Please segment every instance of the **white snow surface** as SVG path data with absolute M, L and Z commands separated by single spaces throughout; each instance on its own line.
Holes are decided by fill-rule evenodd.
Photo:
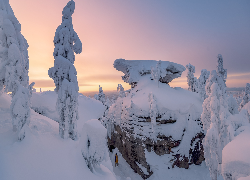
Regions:
M 179 168 L 172 168 L 171 164 L 169 161 L 174 157 L 169 156 L 168 154 L 160 156 L 157 155 L 153 152 L 149 152 L 145 150 L 147 161 L 149 164 L 151 168 L 152 166 L 153 175 L 148 178 L 147 180 L 161 180 L 165 179 L 170 180 L 211 180 L 209 171 L 204 162 L 203 161 L 201 165 L 191 165 L 190 164 L 189 169 Z M 222 176 L 218 176 L 218 180 L 223 180 Z
M 0 97 L 0 162 L 0 179 L 3 180 L 45 180 L 43 179 L 54 180 L 58 179 L 63 180 L 73 179 L 76 180 L 86 179 L 97 180 L 103 179 L 108 180 L 115 180 L 116 178 L 113 172 L 111 162 L 109 158 L 100 163 L 100 167 L 93 173 L 88 169 L 81 152 L 81 146 L 80 141 L 74 141 L 70 139 L 65 140 L 59 137 L 58 128 L 59 130 L 58 123 L 31 110 L 31 119 L 29 127 L 26 130 L 26 136 L 23 141 L 17 141 L 17 133 L 12 132 L 12 126 L 10 114 L 10 102 L 11 98 L 6 94 L 2 94 Z M 91 105 L 93 116 L 95 116 L 95 112 L 99 114 L 100 109 L 94 109 L 93 104 Z M 87 118 L 83 117 L 82 122 Z M 47 97 L 48 103 L 51 101 L 49 101 Z M 91 100 L 87 101 L 91 103 Z
M 250 136 L 250 126 L 249 124 L 246 126 L 242 126 L 237 130 L 242 131 L 239 135 L 235 137 L 233 141 L 232 141 L 224 147 L 222 154 L 222 173 L 227 174 L 231 174 L 233 179 L 237 179 L 241 177 L 243 177 L 250 176 L 250 158 L 249 154 L 250 148 L 250 140 L 249 142 Z M 246 180 L 243 178 L 242 178 L 242 179 Z
M 33 93 L 31 100 L 31 108 L 45 116 L 58 122 L 59 116 L 56 110 L 57 93 L 53 91 L 45 91 L 41 93 L 37 92 Z M 97 119 L 101 117 L 102 117 L 106 108 L 101 102 L 92 98 L 87 97 L 79 93 L 78 100 L 79 108 L 78 106 L 79 119 L 77 122 L 77 126 L 81 132 L 83 123 L 89 120 L 93 119 Z

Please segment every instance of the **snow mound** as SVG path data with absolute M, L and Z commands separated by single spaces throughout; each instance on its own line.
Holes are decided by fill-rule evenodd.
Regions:
M 121 77 L 123 80 L 131 85 L 138 83 L 140 79 L 140 77 L 149 74 L 151 74 L 151 68 L 156 66 L 157 65 L 157 61 L 153 60 L 134 60 L 116 59 L 114 63 L 114 69 L 115 67 L 118 71 L 122 71 L 125 75 Z M 183 71 L 185 71 L 185 67 L 179 64 L 167 61 L 161 61 L 160 74 L 159 78 L 160 82 L 164 83 L 168 83 L 172 81 L 174 79 L 180 77 Z
M 26 130 L 26 136 L 23 141 L 17 141 L 18 134 L 12 131 L 12 125 L 9 106 L 10 102 L 9 96 L 5 94 L 0 95 L 0 100 L 6 100 L 6 107 L 1 102 L 0 115 L 0 171 L 0 180 L 34 180 L 32 179 L 40 180 L 49 179 L 53 180 L 57 179 L 64 180 L 73 179 L 78 180 L 82 179 L 101 180 L 115 180 L 116 178 L 113 172 L 111 162 L 109 158 L 102 161 L 98 169 L 93 174 L 88 168 L 82 156 L 80 140 L 74 141 L 70 139 L 65 140 L 59 137 L 58 131 L 59 127 L 58 123 L 31 110 L 31 114 L 30 123 Z M 98 111 L 92 106 L 88 109 L 92 112 Z M 49 100 L 48 96 L 44 96 Z M 49 104 L 52 101 L 48 101 Z
M 249 141 L 250 137 L 250 126 L 248 123 L 248 126 L 243 126 L 241 127 L 242 131 L 239 135 L 234 138 L 234 140 L 227 144 L 224 148 L 222 154 L 222 163 L 223 161 L 222 168 L 222 173 L 225 179 L 226 178 L 237 179 L 241 177 L 245 177 L 250 175 L 250 158 L 249 153 L 250 149 L 250 145 Z
M 46 92 L 38 93 L 33 93 L 31 100 L 31 108 L 36 111 L 36 112 L 49 118 L 52 119 L 57 122 L 59 121 L 59 116 L 56 110 L 57 93 L 53 91 L 44 91 Z M 101 117 L 102 117 L 106 108 L 101 102 L 96 100 L 92 98 L 87 97 L 81 94 L 79 94 L 78 99 L 78 105 L 79 103 L 78 112 L 79 114 L 78 127 L 81 132 L 82 127 L 84 123 L 85 122 L 91 119 L 97 119 Z
M 107 135 L 107 131 L 100 121 L 96 119 L 92 119 L 84 123 L 82 131 L 81 136 L 82 154 L 90 170 L 93 171 L 96 166 L 99 166 L 101 162 L 105 159 L 109 158 L 108 155 L 107 141 L 106 137 Z

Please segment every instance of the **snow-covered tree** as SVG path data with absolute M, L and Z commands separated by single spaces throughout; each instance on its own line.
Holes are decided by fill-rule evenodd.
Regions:
M 0 23 L 0 90 L 5 86 L 5 92 L 11 92 L 15 94 L 16 88 L 19 86 L 15 84 L 16 79 L 22 85 L 27 88 L 29 80 L 28 74 L 29 64 L 28 54 L 27 47 L 28 49 L 28 44 L 26 40 L 21 33 L 21 25 L 15 16 L 13 11 L 10 5 L 8 0 L 2 1 L 0 3 L 0 11 L 1 9 L 0 16 L 2 17 Z
M 206 161 L 207 166 L 209 167 L 210 173 L 212 180 L 217 180 L 217 173 L 220 172 L 222 160 L 222 150 L 234 137 L 234 130 L 231 122 L 228 120 L 230 115 L 231 115 L 228 109 L 228 102 L 225 89 L 226 89 L 225 80 L 225 76 L 222 76 L 222 71 L 217 71 L 213 70 L 206 84 L 206 94 L 209 96 L 204 100 L 203 107 L 203 112 L 201 116 L 201 120 L 203 124 L 203 128 L 206 135 L 203 141 L 204 150 L 204 154 Z
M 82 52 L 82 44 L 76 32 L 74 31 L 72 21 L 72 15 L 74 12 L 75 6 L 75 2 L 72 0 L 67 3 L 62 12 L 62 23 L 58 27 L 55 33 L 54 42 L 55 47 L 53 55 L 55 59 L 54 63 L 54 67 L 50 68 L 48 72 L 49 76 L 53 79 L 56 87 L 55 90 L 58 94 L 57 105 L 57 109 L 60 116 L 59 129 L 59 133 L 62 138 L 66 138 L 70 137 L 73 140 L 77 138 L 76 125 L 78 118 L 78 91 L 79 89 L 77 79 L 77 73 L 75 68 L 73 64 L 75 60 L 74 51 L 77 55 Z
M 198 92 L 200 95 L 201 100 L 204 101 L 207 97 L 206 91 L 205 88 L 207 79 L 209 78 L 210 72 L 205 69 L 202 69 L 201 74 L 198 80 Z
M 226 86 L 226 84 L 225 84 L 227 77 L 227 69 L 224 69 L 223 66 L 223 59 L 221 54 L 218 55 L 217 68 L 217 73 L 220 78 L 219 79 L 220 83 L 219 81 L 219 85 L 224 85 L 225 88 Z
M 149 111 L 152 125 L 155 126 L 156 124 L 156 119 L 158 115 L 157 103 L 154 96 L 152 92 L 149 94 L 149 95 L 150 110 Z
M 18 132 L 18 140 L 22 141 L 25 137 L 25 130 L 29 124 L 30 120 L 30 93 L 28 89 L 22 86 L 19 82 L 20 81 L 16 81 L 17 88 L 15 94 L 12 98 L 11 105 L 10 109 L 11 109 L 12 122 L 13 126 L 13 130 Z
M 101 86 L 99 84 L 99 93 L 94 95 L 94 97 L 95 99 L 101 101 L 104 105 L 106 101 L 104 92 L 103 91 Z
M 188 85 L 188 87 L 189 85 L 188 90 L 194 92 L 198 92 L 198 88 L 197 79 L 198 78 L 194 77 L 195 70 L 195 66 L 194 66 L 189 63 L 190 64 L 186 65 L 187 70 L 188 68 L 188 73 L 187 77 Z
M 246 104 L 250 101 L 250 84 L 248 83 L 246 83 L 245 91 L 243 97 L 242 98 L 242 102 L 240 104 L 239 110 L 241 110 L 244 106 Z
M 218 168 L 219 160 L 218 162 L 218 157 L 219 151 L 218 153 L 219 147 L 218 135 L 217 131 L 218 127 L 217 128 L 216 123 L 211 123 L 210 128 L 207 132 L 206 137 L 203 141 L 204 153 L 205 160 L 206 164 L 209 169 L 210 173 L 210 176 L 212 180 L 217 180 Z
M 162 70 L 161 69 L 161 60 L 157 61 L 156 67 L 151 67 L 151 76 L 157 83 L 158 81 L 158 88 L 159 86 L 159 81 L 161 77 Z
M 125 92 L 123 86 L 120 84 L 118 84 L 117 90 L 119 93 L 119 97 L 123 98 L 124 96 L 125 98 Z
M 0 0 L 0 18 L 1 16 L 0 25 L 0 90 L 2 91 L 4 87 L 4 92 L 11 92 L 12 96 L 11 113 L 13 128 L 14 131 L 18 131 L 18 139 L 21 140 L 25 137 L 25 127 L 28 125 L 30 116 L 30 109 L 29 97 L 30 99 L 28 88 L 29 79 L 28 74 L 29 65 L 28 50 L 28 44 L 26 40 L 21 33 L 21 25 L 15 16 L 13 11 L 10 5 L 8 0 Z
M 103 126 L 100 121 L 96 119 L 92 119 L 92 120 L 86 122 L 83 126 L 81 137 L 80 141 L 82 148 L 81 147 L 82 154 L 89 169 L 93 172 L 95 167 L 99 166 L 101 162 L 107 158 L 108 157 L 107 138 L 107 130 Z
M 239 107 L 235 98 L 231 95 L 228 97 L 228 109 L 229 111 L 232 115 L 237 114 L 239 113 L 238 108 Z

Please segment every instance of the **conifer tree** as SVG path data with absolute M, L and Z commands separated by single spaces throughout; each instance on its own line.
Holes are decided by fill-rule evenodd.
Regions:
M 246 83 L 245 91 L 243 97 L 242 98 L 242 102 L 240 104 L 239 110 L 241 110 L 244 106 L 246 104 L 250 101 L 250 84 L 248 83 Z
M 29 124 L 30 112 L 29 94 L 28 87 L 29 82 L 28 71 L 29 67 L 28 50 L 28 44 L 26 40 L 21 33 L 21 25 L 15 16 L 13 11 L 10 5 L 8 0 L 0 0 L 0 14 L 1 18 L 0 25 L 0 90 L 2 91 L 4 87 L 4 92 L 11 92 L 12 97 L 11 110 L 11 114 L 12 120 L 13 130 L 18 132 L 18 139 L 21 140 L 25 137 L 25 127 Z
M 101 86 L 99 84 L 99 93 L 94 95 L 94 97 L 95 99 L 100 101 L 101 102 L 105 105 L 106 99 L 105 100 L 105 95 L 103 91 Z
M 124 96 L 125 98 L 125 94 L 123 86 L 120 84 L 118 84 L 117 90 L 119 93 L 119 97 L 123 98 Z
M 62 22 L 56 30 L 54 40 L 54 44 L 55 46 L 53 55 L 55 59 L 54 63 L 54 67 L 50 68 L 48 72 L 49 76 L 53 79 L 56 87 L 55 90 L 58 94 L 57 105 L 57 110 L 59 114 L 60 118 L 59 125 L 59 133 L 62 138 L 66 138 L 70 137 L 73 140 L 77 138 L 76 124 L 78 119 L 78 91 L 79 89 L 77 79 L 77 74 L 76 70 L 74 66 L 75 57 L 74 52 L 79 55 L 82 51 L 82 44 L 76 32 L 74 31 L 72 21 L 72 15 L 75 9 L 75 2 L 72 0 L 67 3 L 62 12 Z
M 203 105 L 203 112 L 201 116 L 201 120 L 203 124 L 203 128 L 205 132 L 206 136 L 203 140 L 204 151 L 204 155 L 206 163 L 209 168 L 212 180 L 217 180 L 217 174 L 221 172 L 222 156 L 222 151 L 225 146 L 234 138 L 234 131 L 231 122 L 227 119 L 231 115 L 228 109 L 228 103 L 226 93 L 226 86 L 225 82 L 226 78 L 226 71 L 223 67 L 223 61 L 221 56 L 219 54 L 218 59 L 218 66 L 217 72 L 213 70 L 206 84 L 206 94 L 209 96 L 204 100 Z
M 209 78 L 210 72 L 205 69 L 202 69 L 201 74 L 198 80 L 198 91 L 200 95 L 201 100 L 204 101 L 207 97 L 206 91 L 205 88 L 207 79 Z
M 190 64 L 186 65 L 187 70 L 188 68 L 188 73 L 187 77 L 188 85 L 188 87 L 189 85 L 188 90 L 194 92 L 198 92 L 198 88 L 197 79 L 198 78 L 194 77 L 195 70 L 195 66 L 194 66 L 189 63 Z

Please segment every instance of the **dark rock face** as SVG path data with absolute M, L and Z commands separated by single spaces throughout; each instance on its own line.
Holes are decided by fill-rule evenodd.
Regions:
M 197 165 L 201 164 L 204 159 L 204 155 L 202 143 L 202 139 L 204 138 L 204 134 L 201 132 L 194 137 L 190 143 L 190 145 L 195 147 L 194 149 L 190 149 L 189 153 L 189 157 L 186 157 L 179 154 L 173 154 L 173 151 L 171 151 L 171 148 L 178 147 L 180 144 L 181 140 L 176 141 L 171 138 L 173 137 L 167 137 L 163 135 L 158 135 L 157 138 L 161 140 L 154 141 L 148 138 L 144 140 L 138 138 L 134 138 L 131 134 L 131 130 L 126 128 L 122 128 L 118 125 L 114 125 L 114 131 L 112 134 L 111 138 L 108 138 L 108 144 L 111 151 L 113 147 L 116 148 L 120 151 L 124 158 L 135 172 L 139 174 L 143 179 L 149 178 L 153 173 L 150 168 L 150 166 L 147 162 L 144 151 L 145 147 L 148 152 L 154 151 L 157 155 L 172 154 L 173 158 L 171 161 L 172 163 L 172 168 L 176 167 L 180 168 L 184 168 L 188 169 L 189 165 L 193 164 Z M 147 172 L 143 172 L 141 168 L 136 164 L 138 163 L 147 169 Z M 130 134 L 130 136 L 127 135 Z
M 119 148 L 118 149 L 123 156 L 123 157 L 128 163 L 134 171 L 140 175 L 144 179 L 146 179 L 150 177 L 153 173 L 154 172 L 150 171 L 150 166 L 147 164 L 144 151 L 143 142 L 139 139 L 132 136 L 128 137 L 125 131 L 121 129 L 118 125 L 115 125 L 115 129 L 116 133 L 113 133 L 111 139 L 108 138 L 108 143 L 109 147 L 113 146 L 114 147 Z M 136 163 L 136 162 L 140 164 L 147 169 L 147 173 L 144 173 Z

